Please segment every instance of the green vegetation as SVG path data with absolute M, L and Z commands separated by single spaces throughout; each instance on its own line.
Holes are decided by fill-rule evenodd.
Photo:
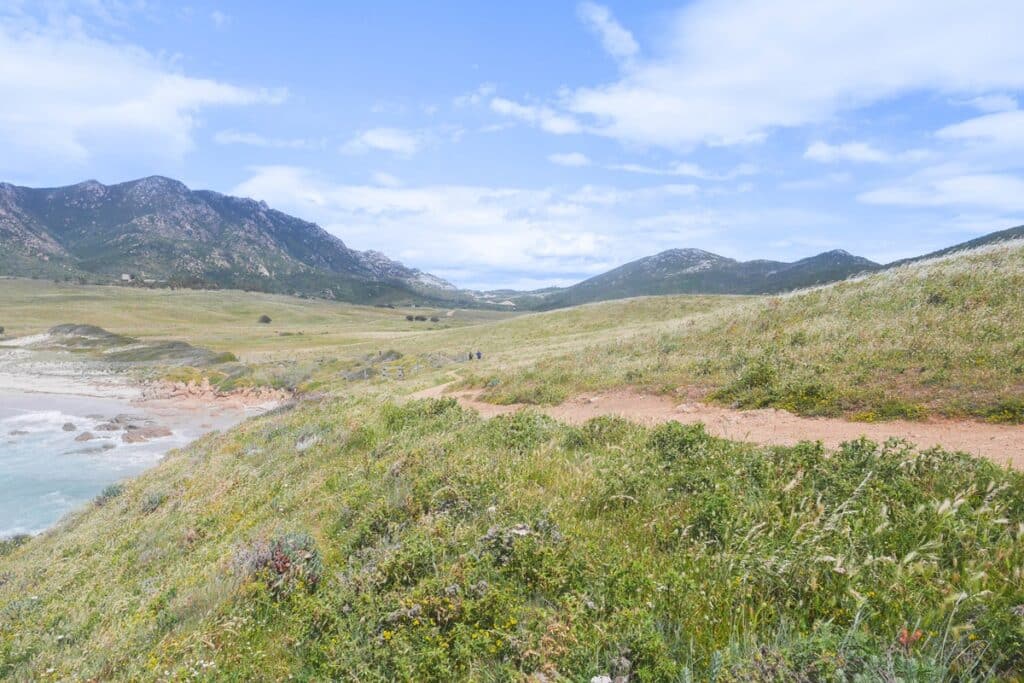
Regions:
M 682 315 L 672 324 L 639 331 L 627 325 L 601 339 L 553 350 L 535 363 L 465 376 L 463 385 L 484 388 L 484 397 L 497 403 L 555 403 L 580 392 L 630 386 L 658 392 L 696 394 L 736 407 L 777 407 L 806 415 L 850 415 L 860 420 L 919 419 L 930 414 L 975 417 L 992 421 L 1016 423 L 1024 422 L 1024 342 L 1021 337 L 1024 308 L 1024 245 L 1019 241 L 954 258 L 910 265 L 861 279 L 789 295 L 748 300 L 696 314 Z M 541 321 L 533 316 L 494 327 L 509 328 Z M 575 308 L 601 316 L 601 306 Z
M 573 429 L 531 412 L 485 421 L 445 400 L 389 404 L 367 398 L 310 404 L 259 419 L 179 451 L 101 506 L 93 506 L 0 558 L 0 678 L 308 680 L 518 680 L 534 673 L 577 680 L 628 669 L 634 680 L 818 680 L 860 676 L 865 680 L 976 679 L 1024 674 L 1024 594 L 1019 569 L 1023 561 L 1024 477 L 968 456 L 860 441 L 829 455 L 815 445 L 763 450 L 710 437 L 702 429 L 672 423 L 650 430 L 606 417 Z
M 572 428 L 530 411 L 485 421 L 450 400 L 394 401 L 415 389 L 457 379 L 499 402 L 555 403 L 582 392 L 629 386 L 749 407 L 774 406 L 806 414 L 844 414 L 867 421 L 953 413 L 1006 424 L 1024 421 L 1024 299 L 1024 245 L 1010 244 L 943 261 L 913 265 L 829 287 L 782 297 L 663 297 L 618 301 L 535 315 L 365 307 L 236 292 L 154 291 L 2 281 L 0 296 L 9 333 L 34 334 L 74 318 L 144 342 L 134 353 L 159 364 L 149 349 L 202 349 L 239 355 L 254 382 L 278 382 L 305 390 L 305 399 L 172 453 L 146 475 L 107 488 L 88 506 L 37 538 L 0 541 L 0 679 L 136 680 L 574 680 L 629 675 L 629 680 L 1013 680 L 1024 677 L 1024 476 L 963 454 L 856 440 L 829 454 L 816 444 L 764 449 L 711 437 L 700 427 L 671 423 L 650 429 L 606 417 Z M 218 370 L 184 365 L 166 372 L 184 382 Z

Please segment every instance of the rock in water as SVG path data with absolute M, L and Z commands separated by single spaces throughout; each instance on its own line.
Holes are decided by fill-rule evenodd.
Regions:
M 75 440 L 77 442 L 84 442 L 92 440 L 98 437 L 90 432 L 86 431 L 77 436 Z
M 66 422 L 62 427 L 63 431 L 68 432 L 76 431 L 77 428 L 76 425 L 70 422 Z
M 151 439 L 167 437 L 172 435 L 172 431 L 166 427 L 158 426 L 150 426 L 129 430 L 122 435 L 122 440 L 126 443 L 142 443 Z

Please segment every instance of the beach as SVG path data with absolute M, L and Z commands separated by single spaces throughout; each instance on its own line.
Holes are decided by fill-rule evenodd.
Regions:
M 142 386 L 123 373 L 114 372 L 96 363 L 80 361 L 67 354 L 42 354 L 19 348 L 0 348 L 0 538 L 43 532 L 71 511 L 89 502 L 109 485 L 137 475 L 158 463 L 168 451 L 178 448 L 211 431 L 227 429 L 250 416 L 273 407 L 274 401 L 256 403 L 218 396 L 174 396 Z

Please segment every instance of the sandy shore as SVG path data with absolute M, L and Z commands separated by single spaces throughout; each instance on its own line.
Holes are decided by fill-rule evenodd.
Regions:
M 288 398 L 285 393 L 266 390 L 252 390 L 223 395 L 212 390 L 208 385 L 187 385 L 164 383 L 141 384 L 125 373 L 103 363 L 75 357 L 67 353 L 39 352 L 23 348 L 7 346 L 0 348 L 0 408 L 19 409 L 23 406 L 46 406 L 48 395 L 51 403 L 59 397 L 62 403 L 77 402 L 82 409 L 89 405 L 89 399 L 112 402 L 121 407 L 121 413 L 134 413 L 178 433 L 185 433 L 194 439 L 209 431 L 226 429 L 251 416 L 260 414 L 275 407 Z M 91 410 L 95 413 L 113 412 L 109 410 Z
M 0 537 L 43 531 L 97 495 L 106 485 L 135 476 L 156 465 L 168 451 L 182 447 L 209 432 L 226 430 L 253 415 L 263 413 L 289 397 L 286 393 L 264 389 L 250 389 L 223 396 L 207 384 L 139 383 L 128 373 L 92 359 L 81 359 L 69 353 L 2 347 L 0 351 Z

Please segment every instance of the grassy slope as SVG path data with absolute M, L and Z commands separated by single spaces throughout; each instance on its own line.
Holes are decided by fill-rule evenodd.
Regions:
M 453 317 L 445 317 L 445 309 L 392 309 L 229 290 L 217 291 L 142 289 L 111 286 L 79 286 L 20 279 L 0 279 L 0 323 L 11 337 L 37 333 L 61 323 L 93 324 L 118 333 L 147 340 L 175 338 L 218 351 L 230 351 L 247 361 L 278 360 L 312 355 L 345 346 L 364 351 L 383 341 L 435 330 L 500 320 L 509 314 L 475 310 L 461 310 Z M 406 321 L 407 313 L 441 317 L 439 324 Z M 272 318 L 272 325 L 261 325 L 256 321 L 263 313 Z
M 807 414 L 851 414 L 862 419 L 913 418 L 928 414 L 971 415 L 1001 421 L 1024 421 L 1024 296 L 1024 244 L 1019 241 L 963 256 L 902 267 L 882 274 L 788 296 L 757 299 L 697 315 L 683 316 L 673 325 L 636 334 L 627 339 L 605 339 L 547 355 L 537 363 L 469 377 L 467 384 L 488 388 L 486 394 L 495 402 L 554 403 L 581 391 L 633 385 L 664 392 L 686 389 L 745 407 L 776 406 Z M 529 324 L 528 318 L 495 327 Z
M 826 677 L 839 668 L 877 678 L 896 671 L 910 680 L 1024 673 L 1023 477 L 966 457 L 856 444 L 831 457 L 812 447 L 756 450 L 669 425 L 654 431 L 606 420 L 575 430 L 529 414 L 483 422 L 444 401 L 393 407 L 377 395 L 439 381 L 455 370 L 484 369 L 476 381 L 495 380 L 494 397 L 554 400 L 577 389 L 639 384 L 669 390 L 687 382 L 736 394 L 727 400 L 780 402 L 793 395 L 784 388 L 826 377 L 840 396 L 864 396 L 861 385 L 921 404 L 920 387 L 945 387 L 950 400 L 975 401 L 1019 388 L 1022 248 L 1003 248 L 951 262 L 906 270 L 796 296 L 767 299 L 669 297 L 617 302 L 484 324 L 459 315 L 442 330 L 405 322 L 404 312 L 227 292 L 151 292 L 113 288 L 12 290 L 0 280 L 0 297 L 12 331 L 31 331 L 73 318 L 145 338 L 172 336 L 252 358 L 332 357 L 311 366 L 312 383 L 331 393 L 363 396 L 301 405 L 292 412 L 261 418 L 174 454 L 106 503 L 73 515 L 53 531 L 18 547 L 0 546 L 0 678 L 230 678 L 508 680 L 539 671 L 576 680 L 611 671 L 624 651 L 639 680 Z M 337 363 L 389 346 L 413 357 L 481 348 L 485 361 L 430 367 L 406 383 L 340 381 Z M 941 362 L 951 378 L 936 385 L 905 380 L 908 369 Z M 902 627 L 923 631 L 919 642 L 898 644 Z M 328 330 L 305 340 L 276 331 Z M 275 318 L 270 331 L 251 323 L 262 312 Z M 275 537 L 299 544 L 270 549 Z M 311 593 L 303 579 L 320 578 Z
M 516 680 L 535 671 L 579 681 L 615 670 L 626 657 L 636 680 L 818 680 L 844 674 L 922 680 L 1024 674 L 1024 643 L 1021 524 L 1024 520 L 1024 476 L 963 456 L 854 444 L 830 457 L 813 446 L 761 450 L 706 437 L 699 429 L 668 425 L 652 431 L 609 419 L 575 430 L 531 413 L 484 422 L 448 401 L 416 402 L 400 407 L 365 399 L 314 404 L 252 421 L 226 435 L 207 437 L 126 486 L 125 492 L 64 521 L 60 527 L 0 557 L 0 676 L 16 679 L 247 680 Z M 300 552 L 279 552 L 261 566 L 261 541 L 298 538 Z

